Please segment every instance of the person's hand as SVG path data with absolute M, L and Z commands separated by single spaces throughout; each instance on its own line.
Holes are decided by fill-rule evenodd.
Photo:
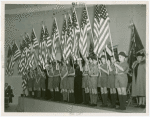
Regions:
M 115 67 L 117 64 L 115 61 L 114 63 Z

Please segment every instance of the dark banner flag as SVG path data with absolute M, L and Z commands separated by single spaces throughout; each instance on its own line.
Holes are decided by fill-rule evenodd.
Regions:
M 136 28 L 134 24 L 133 25 L 131 31 L 132 31 L 131 34 L 131 40 L 130 44 L 129 53 L 128 59 L 129 67 L 130 68 L 128 74 L 128 81 L 129 83 L 132 82 L 132 74 L 131 76 L 132 72 L 132 65 L 136 60 L 136 53 L 141 52 L 145 49 L 144 48 L 138 33 Z
M 132 28 L 131 32 L 132 30 L 131 35 L 131 39 L 129 51 L 129 56 L 128 61 L 130 69 L 132 68 L 132 65 L 135 60 L 136 62 L 136 53 L 141 52 L 142 52 L 144 48 L 138 33 L 136 28 L 134 24 L 133 24 Z

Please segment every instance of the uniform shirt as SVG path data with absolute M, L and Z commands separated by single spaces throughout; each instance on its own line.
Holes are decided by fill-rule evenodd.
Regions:
M 101 77 L 107 77 L 109 75 L 107 73 L 102 70 L 101 71 Z M 107 71 L 108 71 L 107 66 L 107 64 L 102 64 L 101 67 L 102 68 Z
M 83 67 L 83 73 L 84 77 L 86 75 L 88 75 L 88 64 L 84 64 L 86 65 Z
M 46 76 L 45 71 L 42 71 L 41 77 L 42 79 L 46 79 Z
M 91 64 L 89 70 L 90 68 L 89 74 L 92 75 L 98 75 L 98 66 L 94 64 Z
M 29 78 L 34 79 L 35 77 L 33 72 L 30 72 L 29 74 Z
M 54 73 L 53 75 L 53 68 L 51 66 L 50 69 L 47 71 L 48 77 L 53 77 Z
M 60 67 L 60 73 L 61 77 L 65 77 L 63 76 L 67 73 L 67 69 L 66 65 L 64 65 Z
M 129 66 L 127 62 L 125 61 L 126 62 L 118 63 L 119 67 L 120 65 L 124 70 L 125 71 L 120 70 L 118 67 L 116 67 L 117 69 L 117 73 L 123 73 L 127 74 L 129 69 Z
M 54 76 L 59 76 L 59 68 L 57 71 L 56 66 L 56 64 L 53 65 Z
M 112 71 L 109 72 L 110 75 L 115 74 L 116 69 L 114 64 L 110 64 L 110 66 L 112 70 Z
M 75 72 L 72 66 L 68 65 L 70 66 L 67 66 L 68 70 L 68 75 L 75 73 Z

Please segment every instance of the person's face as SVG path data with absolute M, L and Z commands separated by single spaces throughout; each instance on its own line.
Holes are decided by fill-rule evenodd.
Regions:
M 119 60 L 120 62 L 124 62 L 125 58 L 124 56 L 120 55 L 119 56 Z
M 111 62 L 114 63 L 114 59 L 115 58 L 111 57 Z
M 137 60 L 139 63 L 142 59 L 142 56 L 137 56 Z
M 107 63 L 106 62 L 105 58 L 101 58 L 103 64 Z

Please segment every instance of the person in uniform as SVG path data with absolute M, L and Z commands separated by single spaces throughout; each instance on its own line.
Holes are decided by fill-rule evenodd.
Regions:
M 94 56 L 91 57 L 91 58 L 93 62 L 90 66 L 89 73 L 89 77 L 90 77 L 89 81 L 89 85 L 90 93 L 91 106 L 97 106 L 97 84 L 98 72 L 98 68 L 96 55 Z
M 107 96 L 108 98 L 107 94 L 108 80 L 108 76 L 109 72 L 108 71 L 108 67 L 106 61 L 105 55 L 103 55 L 102 54 L 101 59 L 102 64 L 100 66 L 99 64 L 100 76 L 100 82 L 101 86 L 100 84 L 101 88 L 101 94 L 103 102 L 104 103 L 100 106 L 105 107 L 107 107 Z
M 51 65 L 47 64 L 46 64 L 45 68 L 46 68 L 48 79 L 48 88 L 50 91 L 51 98 L 50 98 L 53 102 L 54 98 L 54 90 L 53 81 L 54 77 L 53 79 L 54 75 L 52 63 L 49 64 Z
M 61 64 L 60 69 L 60 75 L 61 79 L 60 83 L 60 87 L 63 99 L 64 102 L 68 101 L 67 100 L 67 81 L 68 71 L 67 66 L 65 61 L 64 60 Z
M 33 89 L 34 85 L 33 87 L 34 83 L 33 85 L 34 81 L 33 78 L 34 80 L 33 76 L 33 72 L 31 68 L 30 68 L 27 74 L 28 81 L 27 85 L 28 83 L 28 87 L 29 95 L 27 96 L 32 97 L 32 93 Z
M 74 60 L 70 59 L 68 64 L 67 65 L 68 73 L 67 82 L 68 96 L 68 102 L 73 103 L 74 103 L 74 81 L 75 73 L 73 61 Z
M 116 109 L 126 110 L 126 96 L 127 98 L 126 93 L 126 89 L 128 81 L 127 75 L 129 68 L 129 66 L 127 62 L 125 61 L 126 55 L 124 52 L 120 52 L 119 55 L 119 61 L 121 62 L 117 63 L 115 62 L 114 64 L 116 68 L 117 73 L 116 71 L 115 87 L 117 88 L 119 101 L 120 102 L 120 106 L 117 108 Z
M 109 62 L 108 60 L 109 75 L 108 76 L 108 88 L 110 88 L 111 103 L 111 106 L 109 107 L 114 108 L 117 106 L 115 106 L 117 97 L 116 92 L 115 83 L 115 79 L 116 69 L 114 65 L 115 59 L 112 55 Z
M 60 61 L 56 60 L 58 61 L 54 63 L 56 64 L 53 65 L 54 74 L 53 79 L 54 77 L 53 82 L 53 87 L 55 91 L 54 100 L 56 101 L 60 101 L 59 89 L 60 79 L 60 70 L 59 69 Z
M 46 78 L 46 74 L 44 70 L 44 68 L 43 70 L 40 66 L 39 69 L 41 73 L 40 76 L 41 79 L 40 80 L 41 95 L 42 94 L 41 96 L 44 100 L 46 97 L 45 98 L 46 87 L 46 83 L 45 82 Z
M 82 90 L 83 100 L 83 104 L 89 104 L 89 83 L 88 85 L 89 81 L 89 73 L 88 75 L 89 69 L 89 63 L 88 59 L 90 58 L 86 58 L 86 60 L 83 64 L 83 73 L 82 77 L 83 75 L 82 80 Z
M 37 90 L 35 90 L 35 85 L 36 79 L 38 75 L 37 74 L 37 68 L 34 68 L 33 73 L 34 80 L 33 81 L 33 85 L 34 97 L 35 99 L 37 96 Z
M 137 107 L 145 108 L 146 100 L 146 66 L 145 62 L 144 53 L 142 53 L 138 52 L 136 56 L 137 56 L 137 61 L 134 62 L 132 66 L 133 70 L 132 87 L 132 97 L 136 97 L 137 99 L 137 103 L 136 107 Z
M 75 69 L 75 73 L 74 84 L 74 93 L 75 103 L 78 104 L 82 103 L 82 70 L 81 72 L 80 67 L 79 63 L 80 65 L 79 61 L 81 60 L 78 60 L 78 63 Z
M 40 98 L 41 96 L 41 92 L 40 89 L 41 91 L 40 86 L 40 82 L 41 78 L 40 77 L 40 73 L 38 69 L 38 66 L 34 71 L 35 75 L 34 86 L 35 94 L 35 98 Z

